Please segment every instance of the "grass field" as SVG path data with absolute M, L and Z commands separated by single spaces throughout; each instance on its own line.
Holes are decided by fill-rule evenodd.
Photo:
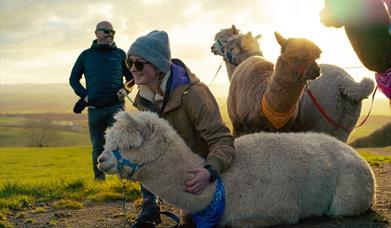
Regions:
M 53 203 L 53 208 L 83 208 L 86 203 L 91 202 L 102 202 L 122 199 L 123 183 L 115 176 L 109 176 L 106 181 L 102 182 L 93 181 L 91 154 L 89 147 L 82 147 L 28 148 L 24 147 L 8 148 L 0 148 L 0 227 L 6 227 L 10 224 L 6 221 L 6 217 L 21 209 L 42 203 Z M 359 153 L 372 165 L 376 166 L 380 166 L 386 163 L 391 163 L 391 157 L 388 152 L 384 156 L 381 149 L 379 154 L 368 153 L 368 149 L 358 149 Z M 133 182 L 127 181 L 125 198 L 129 201 L 133 201 L 140 197 L 140 189 L 138 184 Z M 44 210 L 46 209 L 34 206 L 34 210 Z M 386 147 L 383 151 L 390 151 L 391 147 Z
M 87 179 L 92 179 L 91 151 L 89 147 L 68 147 L 46 148 L 31 148 L 22 147 L 18 148 L 0 148 L 0 166 L 2 167 L 0 173 L 0 181 L 12 181 L 33 182 L 48 181 L 58 179 L 73 177 L 77 177 Z
M 97 182 L 93 181 L 92 169 L 91 152 L 88 147 L 68 147 L 46 148 L 32 148 L 21 147 L 17 148 L 0 148 L 0 216 L 2 211 L 5 213 L 10 210 L 15 210 L 32 204 L 36 202 L 50 202 L 54 201 L 59 204 L 59 207 L 80 207 L 80 200 L 82 206 L 84 202 L 95 201 L 117 200 L 122 199 L 122 182 L 115 176 L 109 176 L 105 182 Z M 138 184 L 129 182 L 126 186 L 127 191 L 126 196 L 128 200 L 133 200 L 140 195 Z
M 67 147 L 45 148 L 34 148 L 18 147 L 16 148 L 0 148 L 0 199 L 5 200 L 4 196 L 8 197 L 13 196 L 12 188 L 19 189 L 32 189 L 37 188 L 50 189 L 52 185 L 64 190 L 69 183 L 82 183 L 82 185 L 94 185 L 96 189 L 100 184 L 92 181 L 93 177 L 92 172 L 91 152 L 89 147 Z M 368 153 L 368 149 L 359 149 L 359 151 L 370 163 L 380 165 L 385 162 L 391 163 L 391 156 L 378 154 L 378 155 Z M 117 177 L 111 176 L 107 180 L 108 185 L 113 185 L 118 187 L 120 184 Z M 386 150 L 391 150 L 391 147 L 386 148 Z M 15 189 L 15 194 L 20 192 Z M 34 197 L 33 193 L 30 197 Z

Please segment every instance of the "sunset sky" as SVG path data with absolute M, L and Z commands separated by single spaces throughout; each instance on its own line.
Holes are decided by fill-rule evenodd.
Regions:
M 0 37 L 0 84 L 33 83 L 67 83 L 71 69 L 77 57 L 83 50 L 88 48 L 95 37 L 94 31 L 97 21 L 110 20 L 117 32 L 115 39 L 117 46 L 127 51 L 130 45 L 137 37 L 155 29 L 168 31 L 171 44 L 172 56 L 181 58 L 200 79 L 207 84 L 211 81 L 222 59 L 213 55 L 210 51 L 214 36 L 220 29 L 230 27 L 233 23 L 243 32 L 252 31 L 253 35 L 261 33 L 263 37 L 259 42 L 265 57 L 274 62 L 278 56 L 280 50 L 272 32 L 277 31 L 286 37 L 305 37 L 316 43 L 323 51 L 318 63 L 334 64 L 344 68 L 358 81 L 364 76 L 374 78 L 373 72 L 365 70 L 353 51 L 343 29 L 328 28 L 319 23 L 319 13 L 323 6 L 323 0 L 241 0 L 237 1 L 217 0 L 137 0 L 94 1 L 82 0 L 1 0 Z M 213 83 L 220 84 L 229 84 L 224 66 Z

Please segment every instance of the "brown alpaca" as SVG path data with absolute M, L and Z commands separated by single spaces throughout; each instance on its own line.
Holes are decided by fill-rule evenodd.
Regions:
M 291 129 L 293 131 L 305 131 L 322 132 L 335 137 L 344 142 L 346 142 L 360 116 L 362 100 L 368 97 L 373 90 L 374 85 L 372 80 L 365 78 L 360 82 L 355 82 L 351 76 L 341 68 L 334 65 L 324 64 L 320 64 L 322 76 L 309 82 L 309 86 L 312 92 L 322 106 L 328 108 L 326 112 L 333 120 L 344 128 L 336 127 L 321 115 L 307 93 L 304 93 L 300 103 L 299 114 Z M 231 87 L 238 83 L 243 84 L 238 86 L 243 88 L 241 92 L 236 94 L 237 98 L 232 99 L 232 103 L 228 106 L 228 111 L 234 126 L 235 132 L 239 131 L 241 135 L 256 132 L 267 129 L 266 123 L 267 119 L 259 117 L 260 103 L 256 94 L 263 94 L 265 90 L 263 85 L 263 81 L 269 78 L 273 72 L 273 64 L 258 55 L 245 65 L 250 66 L 256 64 L 257 74 L 246 74 L 239 79 L 232 82 Z M 252 55 L 251 53 L 261 52 L 256 37 L 252 37 L 248 34 L 244 35 L 239 33 L 228 38 L 228 40 L 220 51 L 223 53 L 230 53 L 231 59 L 239 64 Z M 217 38 L 220 35 L 227 35 L 227 31 L 231 31 L 232 28 L 223 30 L 216 35 Z M 253 67 L 246 70 L 251 71 Z
M 272 63 L 259 56 L 254 56 L 249 58 L 244 61 L 237 67 L 232 76 L 232 80 L 227 102 L 229 115 L 233 124 L 233 133 L 235 137 L 245 134 L 261 131 L 290 131 L 292 124 L 297 117 L 298 109 L 298 102 L 301 98 L 305 84 L 309 80 L 314 79 L 320 75 L 320 69 L 315 60 L 320 57 L 321 50 L 315 44 L 308 40 L 300 38 L 295 38 L 285 39 L 280 34 L 275 33 L 276 38 L 281 47 L 281 54 L 277 61 L 274 71 Z
M 229 80 L 231 81 L 233 73 L 237 66 L 246 59 L 252 56 L 263 56 L 257 41 L 262 35 L 258 35 L 253 37 L 251 31 L 244 35 L 239 32 L 241 31 L 234 26 L 236 25 L 232 25 L 232 27 L 227 29 L 223 29 L 218 32 L 215 36 L 215 41 L 211 48 L 211 52 L 215 54 L 223 57 L 226 67 Z M 233 41 L 240 36 L 240 43 Z M 224 47 L 230 47 L 227 49 Z

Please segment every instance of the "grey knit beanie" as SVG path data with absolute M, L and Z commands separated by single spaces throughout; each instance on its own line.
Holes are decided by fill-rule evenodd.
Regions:
M 139 37 L 135 41 L 130 47 L 127 53 L 128 56 L 133 55 L 138 56 L 145 60 L 149 62 L 160 70 L 164 73 L 166 73 L 169 71 L 171 64 L 171 56 L 169 40 L 168 35 L 165 31 L 160 31 L 154 30 L 146 35 Z

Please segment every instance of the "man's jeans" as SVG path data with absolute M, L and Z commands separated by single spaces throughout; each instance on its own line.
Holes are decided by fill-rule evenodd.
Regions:
M 92 153 L 93 167 L 95 179 L 100 180 L 105 180 L 105 174 L 97 168 L 97 159 L 103 151 L 103 147 L 105 143 L 104 135 L 107 127 L 111 126 L 114 122 L 113 118 L 114 114 L 124 109 L 124 103 L 121 102 L 115 105 L 101 108 L 97 109 L 98 108 L 89 107 L 88 112 L 88 120 L 90 136 L 92 144 Z

